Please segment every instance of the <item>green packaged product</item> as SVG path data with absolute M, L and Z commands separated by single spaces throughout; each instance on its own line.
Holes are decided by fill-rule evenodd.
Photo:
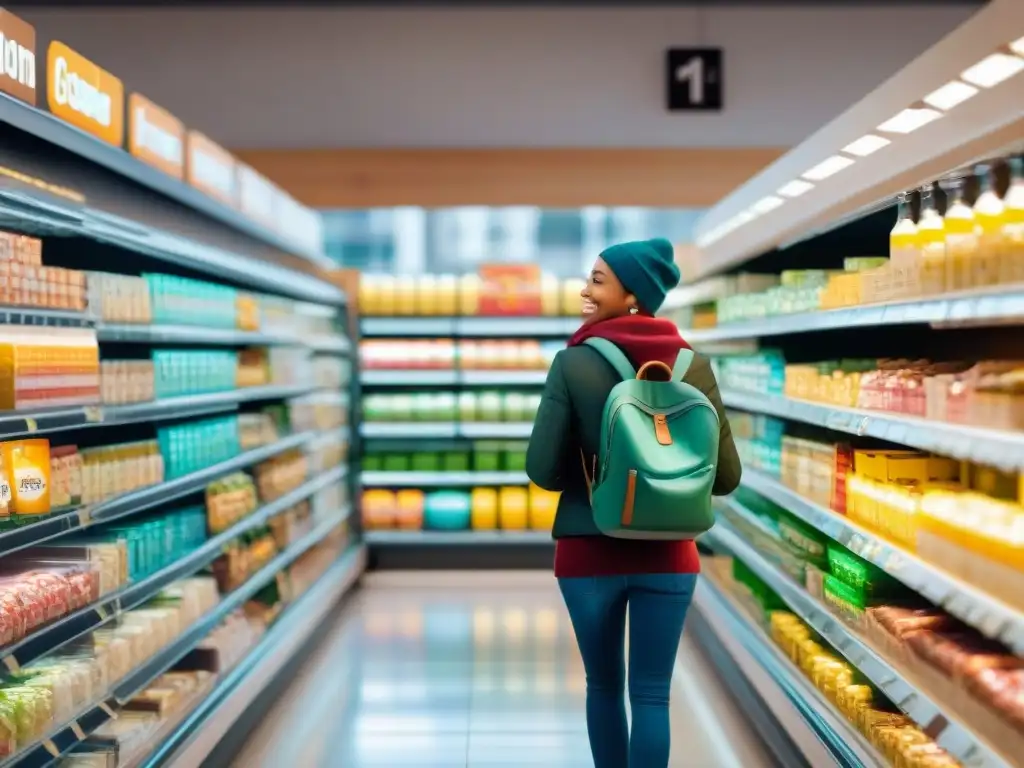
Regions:
M 828 539 L 820 532 L 796 518 L 787 514 L 783 514 L 778 517 L 778 529 L 780 537 L 800 554 L 807 562 L 823 569 L 827 566 L 827 547 Z
M 417 452 L 412 455 L 411 460 L 411 470 L 415 472 L 435 472 L 440 471 L 441 465 L 441 458 L 439 453 L 433 452 Z
M 494 392 L 486 392 L 479 395 L 477 401 L 477 416 L 478 420 L 482 421 L 501 422 L 503 415 L 503 398 L 501 394 Z
M 828 544 L 828 561 L 830 574 L 861 596 L 861 602 L 866 603 L 873 597 L 899 597 L 908 595 L 910 591 L 885 572 L 836 544 Z
M 389 454 L 384 454 L 383 465 L 383 471 L 388 472 L 404 472 L 409 471 L 410 465 L 409 456 L 404 454 Z
M 493 472 L 500 471 L 501 467 L 501 458 L 502 444 L 500 443 L 485 441 L 474 442 L 474 470 L 480 472 Z
M 868 605 L 863 592 L 850 586 L 831 574 L 824 574 L 823 585 L 824 597 L 828 602 L 846 612 L 862 613 Z
M 435 403 L 434 410 L 435 420 L 441 422 L 446 422 L 455 421 L 459 415 L 458 401 L 454 393 L 441 393 L 435 396 Z
M 17 750 L 17 725 L 14 705 L 9 700 L 0 699 L 0 758 L 4 758 L 12 756 Z
M 409 415 L 406 417 L 408 420 L 432 422 L 437 420 L 434 405 L 436 400 L 432 394 L 420 393 L 410 397 Z
M 471 460 L 470 454 L 465 452 L 450 452 L 442 455 L 442 471 L 449 472 L 470 472 Z
M 504 420 L 508 422 L 517 423 L 529 421 L 530 419 L 525 395 L 518 393 L 509 393 L 504 396 L 503 409 Z
M 370 472 L 383 471 L 383 456 L 380 454 L 367 454 L 362 457 L 361 469 L 365 472 Z
M 525 472 L 526 468 L 526 456 L 528 443 L 521 441 L 511 441 L 505 444 L 504 463 L 504 470 L 511 472 Z
M 459 420 L 469 422 L 478 420 L 478 399 L 475 393 L 469 392 L 463 392 L 458 395 L 457 407 Z

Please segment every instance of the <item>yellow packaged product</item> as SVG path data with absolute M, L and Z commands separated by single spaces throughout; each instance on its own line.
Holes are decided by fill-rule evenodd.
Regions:
M 560 293 L 561 284 L 558 278 L 546 274 L 541 277 L 540 291 L 541 309 L 542 315 L 547 316 L 557 316 L 561 314 L 562 297 Z
M 9 471 L 4 455 L 0 451 L 0 518 L 8 517 L 11 513 L 11 503 L 13 499 Z
M 1006 250 L 1000 264 L 999 282 L 1005 284 L 1024 282 L 1024 157 L 1018 156 L 1009 160 L 1010 176 L 1010 184 L 1003 199 L 1004 207 L 1004 217 L 1003 242 Z
M 459 279 L 458 300 L 458 314 L 464 316 L 476 316 L 479 312 L 480 302 L 482 290 L 482 282 L 479 276 L 472 274 L 468 274 Z
M 498 511 L 499 503 L 497 490 L 492 488 L 474 488 L 471 493 L 471 529 L 476 530 L 495 530 L 498 526 Z
M 946 248 L 946 270 L 945 289 L 954 291 L 972 287 L 978 253 L 978 234 L 974 210 L 963 201 L 963 178 L 953 178 L 943 180 L 942 185 L 947 194 L 947 205 L 944 217 L 944 225 Z
M 411 276 L 401 275 L 395 278 L 394 287 L 394 297 L 395 309 L 394 314 L 402 316 L 410 316 L 415 314 L 417 306 L 417 278 Z
M 585 285 L 585 281 L 576 279 L 564 281 L 562 292 L 562 314 L 570 317 L 579 316 L 581 312 L 582 304 L 581 292 Z
M 529 490 L 529 525 L 532 530 L 552 530 L 560 497 L 559 493 L 545 490 L 531 483 Z
M 423 490 L 406 489 L 397 492 L 395 499 L 396 524 L 398 528 L 406 530 L 419 530 L 423 528 L 424 506 L 425 501 Z
M 3 463 L 10 474 L 12 490 L 11 510 L 13 514 L 24 515 L 38 515 L 50 513 L 51 507 L 50 491 L 51 479 L 51 464 L 49 450 L 49 441 L 44 439 L 12 441 L 0 444 L 0 454 L 3 458 Z
M 981 287 L 999 283 L 1001 266 L 1004 259 L 1009 257 L 1005 234 L 1006 214 L 1006 206 L 995 190 L 994 177 L 991 167 L 987 165 L 979 165 L 975 170 L 975 174 L 979 181 L 979 195 L 973 207 L 975 219 L 977 226 L 978 250 L 970 285 Z
M 358 304 L 360 313 L 367 316 L 380 315 L 380 290 L 378 280 L 376 276 L 364 275 L 360 275 L 359 282 Z
M 436 307 L 438 315 L 447 317 L 456 316 L 459 312 L 459 282 L 457 277 L 453 275 L 440 275 L 437 281 L 437 296 Z
M 499 490 L 499 527 L 504 530 L 526 530 L 528 522 L 528 493 L 526 488 L 520 487 L 504 487 Z
M 432 275 L 421 275 L 417 281 L 415 291 L 415 308 L 413 314 L 420 316 L 434 316 L 439 314 L 439 302 L 438 279 Z
M 927 295 L 946 293 L 947 258 L 946 247 L 945 224 L 935 205 L 932 187 L 928 185 L 921 188 L 921 210 L 918 221 L 918 244 L 920 256 L 922 291 Z

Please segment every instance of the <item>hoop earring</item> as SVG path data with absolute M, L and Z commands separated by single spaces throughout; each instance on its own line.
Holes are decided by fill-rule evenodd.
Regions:
M 638 314 L 639 310 L 636 306 L 633 306 L 629 308 L 629 314 L 634 315 Z

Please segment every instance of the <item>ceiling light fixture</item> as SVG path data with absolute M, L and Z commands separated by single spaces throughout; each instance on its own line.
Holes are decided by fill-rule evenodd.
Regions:
M 854 164 L 855 160 L 841 155 L 834 155 L 810 169 L 802 175 L 803 178 L 813 181 L 821 181 Z
M 779 207 L 784 204 L 784 200 L 778 197 L 769 195 L 763 198 L 752 206 L 752 210 L 758 214 L 766 213 Z
M 940 118 L 943 114 L 935 109 L 927 108 L 908 108 L 878 126 L 878 130 L 887 133 L 908 134 Z
M 796 179 L 786 184 L 777 190 L 777 194 L 789 198 L 795 198 L 800 196 L 815 187 L 809 182 L 800 179 Z
M 1008 79 L 1024 70 L 1024 59 L 1005 53 L 993 53 L 961 73 L 961 78 L 974 85 L 985 88 L 990 88 Z
M 892 142 L 888 139 L 872 134 L 866 134 L 866 135 L 845 146 L 842 151 L 848 154 L 854 155 L 858 157 L 866 157 L 883 148 Z
M 1024 37 L 1022 37 L 1011 43 L 1009 47 L 1013 52 L 1019 56 L 1024 56 Z
M 949 110 L 967 100 L 978 93 L 978 89 L 973 86 L 958 80 L 954 80 L 942 86 L 923 98 L 923 101 L 930 106 L 945 111 Z

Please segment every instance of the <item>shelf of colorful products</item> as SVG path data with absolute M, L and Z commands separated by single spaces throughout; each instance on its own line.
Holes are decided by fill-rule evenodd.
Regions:
M 34 704 L 38 716 L 58 692 L 64 699 L 73 694 L 48 666 L 46 654 L 59 648 L 64 656 L 76 653 L 87 634 L 116 632 L 116 628 L 152 612 L 143 606 L 162 597 L 171 583 L 212 564 L 217 586 L 228 596 L 218 606 L 209 605 L 209 613 L 161 650 L 153 649 L 135 671 L 123 671 L 104 696 L 83 710 L 87 722 L 98 724 L 114 703 L 121 707 L 180 658 L 228 614 L 237 609 L 275 577 L 279 571 L 337 527 L 348 514 L 344 484 L 343 450 L 321 443 L 315 456 L 292 453 L 257 467 L 252 477 L 243 473 L 206 479 L 206 505 L 153 515 L 110 528 L 97 521 L 86 539 L 61 539 L 21 553 L 16 561 L 6 557 L 6 565 L 22 566 L 28 575 L 16 582 L 14 572 L 4 584 L 4 627 L 9 633 L 1 659 L 10 679 L 34 690 L 41 687 L 51 695 Z M 28 746 L 27 728 L 34 738 L 52 729 L 16 718 L 16 731 L 5 735 L 8 747 L 14 739 L 19 754 L 10 764 L 41 766 L 85 736 L 81 718 L 68 721 L 66 706 L 59 716 L 51 710 L 48 725 L 63 724 L 48 737 Z M 0 737 L 8 723 L 0 711 Z M 6 701 L 15 701 L 8 683 Z M 32 631 L 18 638 L 17 627 Z
M 1020 731 L 1011 714 L 1012 696 L 983 695 L 995 676 L 1012 675 L 996 663 L 973 666 L 969 660 L 953 660 L 942 643 L 963 643 L 964 654 L 994 653 L 964 639 L 941 611 L 897 588 L 849 551 L 834 545 L 812 556 L 808 547 L 793 542 L 786 520 L 779 520 L 777 530 L 738 501 L 728 501 L 718 524 L 701 540 L 736 559 L 736 574 L 754 592 L 773 638 L 892 765 L 967 766 L 1010 767 Z M 942 664 L 957 665 L 955 675 L 942 669 Z M 995 708 L 996 701 L 1008 707 L 999 713 Z
M 173 759 L 187 765 L 198 765 L 232 725 L 237 714 L 246 710 L 263 692 L 266 686 L 318 628 L 340 599 L 353 585 L 365 568 L 366 552 L 362 546 L 351 546 L 308 589 L 284 608 L 259 642 L 248 651 L 243 659 L 214 685 L 193 710 L 184 705 L 180 715 L 167 719 L 164 725 L 128 754 L 119 755 L 118 765 L 124 768 L 155 768 Z M 159 745 L 154 752 L 149 749 L 154 743 Z
M 77 710 L 79 714 L 0 764 L 23 767 L 57 765 L 63 766 L 92 765 L 100 754 L 106 759 L 144 761 L 146 753 L 160 746 L 156 734 L 171 718 L 181 718 L 212 695 L 219 679 L 223 679 L 255 650 L 262 647 L 259 640 L 293 600 L 308 590 L 311 573 L 302 573 L 296 589 L 290 589 L 290 567 L 298 568 L 310 557 L 320 573 L 328 573 L 329 565 L 343 555 L 348 535 L 340 531 L 346 515 L 337 513 L 294 541 L 237 586 L 221 593 L 211 577 L 194 577 L 177 583 L 167 594 L 173 606 L 182 592 L 188 600 L 191 589 L 203 595 L 197 610 L 179 611 L 179 628 L 168 633 L 164 627 L 150 626 L 144 660 L 115 681 L 102 699 Z M 154 608 L 144 609 L 157 616 L 174 612 L 157 601 Z M 327 557 L 320 556 L 319 548 L 325 548 Z M 341 543 L 329 541 L 340 536 Z
M 697 343 L 839 328 L 915 323 L 942 324 L 1020 322 L 1024 303 L 1024 158 L 1018 156 L 977 166 L 972 174 L 958 174 L 901 195 L 896 224 L 891 232 L 888 256 L 846 258 L 843 270 L 790 270 L 778 275 L 739 275 L 721 286 L 730 295 L 718 295 L 714 301 L 680 313 L 680 320 L 692 329 L 682 333 Z
M 738 665 L 764 699 L 772 701 L 780 688 L 786 705 L 780 707 L 773 702 L 772 710 L 784 730 L 791 734 L 805 729 L 810 737 L 797 740 L 809 765 L 832 764 L 881 768 L 889 764 L 862 733 L 857 717 L 850 717 L 817 686 L 814 679 L 801 666 L 803 659 L 795 658 L 772 638 L 770 620 L 760 596 L 767 592 L 767 585 L 755 591 L 745 585 L 753 579 L 748 570 L 728 556 L 703 557 L 700 584 L 694 596 L 693 607 L 710 626 L 710 634 L 706 641 L 716 647 L 723 647 L 734 664 Z M 692 628 L 703 645 L 700 624 Z M 786 716 L 791 708 L 798 720 Z M 822 661 L 832 660 L 823 656 Z

